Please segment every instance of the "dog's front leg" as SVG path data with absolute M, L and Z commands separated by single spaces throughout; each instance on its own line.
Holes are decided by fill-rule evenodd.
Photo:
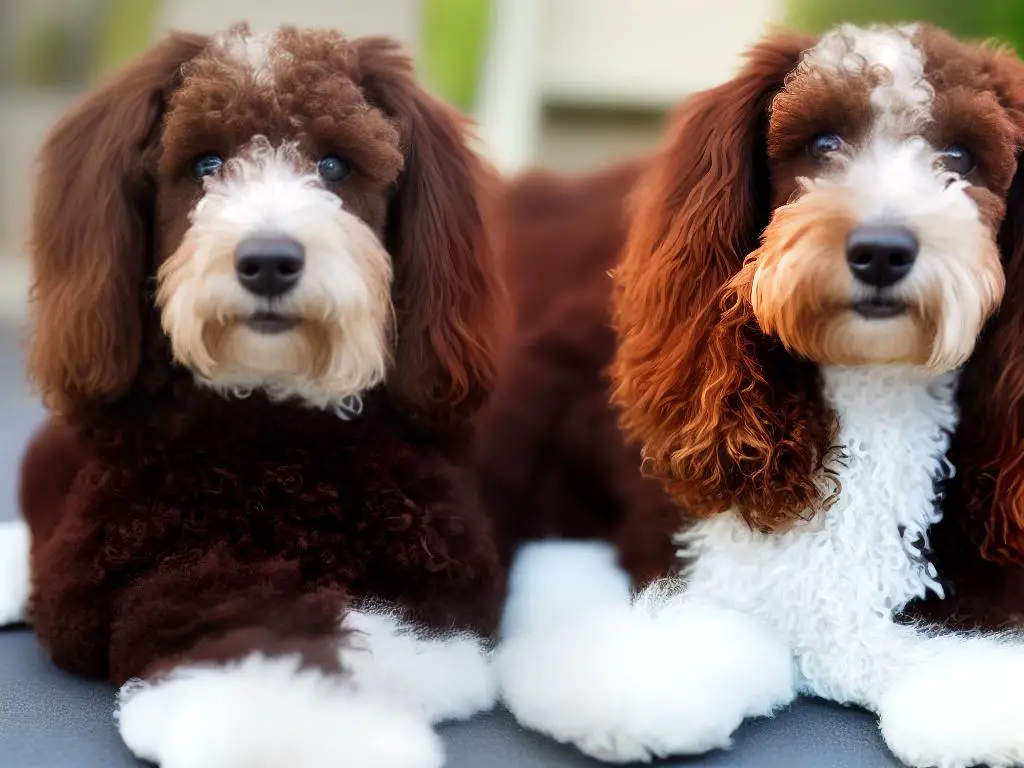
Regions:
M 495 664 L 503 699 L 519 722 L 607 762 L 645 761 L 667 755 L 700 753 L 730 745 L 732 734 L 745 718 L 770 714 L 796 696 L 792 652 L 779 635 L 750 616 L 675 589 L 675 585 L 655 584 L 631 599 L 628 580 L 617 567 L 613 551 L 600 543 L 542 542 L 521 550 L 511 577 L 511 590 Z
M 116 683 L 124 681 L 118 697 L 118 729 L 133 755 L 167 768 L 222 768 L 272 766 L 296 768 L 440 768 L 444 751 L 432 725 L 442 720 L 466 717 L 493 705 L 495 694 L 484 642 L 470 632 L 430 632 L 393 604 L 362 599 L 337 586 L 310 588 L 297 563 L 278 560 L 255 564 L 233 560 L 226 550 L 214 550 L 201 556 L 166 561 L 159 569 L 137 579 L 119 600 L 112 649 Z
M 905 664 L 882 693 L 878 705 L 882 733 L 889 747 L 903 762 L 916 768 L 966 768 L 973 765 L 1024 766 L 1024 709 L 1021 705 L 1021 696 L 1024 691 L 1024 637 L 1011 635 L 997 636 L 944 634 L 928 636 L 920 635 Z

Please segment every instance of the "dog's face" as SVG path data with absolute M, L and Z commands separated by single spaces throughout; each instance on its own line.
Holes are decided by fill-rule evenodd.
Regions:
M 404 162 L 394 123 L 368 102 L 349 74 L 351 60 L 338 37 L 284 32 L 254 36 L 242 30 L 219 37 L 183 67 L 182 80 L 170 98 L 164 124 L 156 186 L 158 282 L 157 304 L 176 359 L 194 371 L 199 380 L 224 391 L 262 389 L 323 405 L 372 388 L 384 379 L 391 355 L 393 265 L 382 239 L 388 198 Z
M 143 366 L 183 365 L 201 385 L 229 396 L 254 390 L 320 407 L 338 406 L 376 386 L 401 412 L 422 423 L 450 425 L 468 418 L 488 394 L 495 374 L 495 347 L 504 303 L 495 255 L 492 208 L 499 187 L 470 145 L 467 122 L 416 83 L 412 64 L 395 43 L 384 38 L 347 39 L 336 32 L 287 28 L 260 36 L 240 25 L 217 37 L 171 34 L 87 97 L 54 128 L 42 149 L 31 246 L 36 275 L 34 337 L 28 366 L 48 405 L 67 416 L 95 414 L 136 387 L 155 387 L 168 376 L 141 375 Z
M 821 364 L 913 363 L 944 371 L 960 366 L 970 355 L 982 326 L 1001 302 L 1005 281 L 996 239 L 1005 210 L 1004 200 L 1015 168 L 1016 128 L 993 90 L 987 88 L 995 74 L 978 49 L 916 27 L 865 29 L 844 26 L 827 34 L 804 55 L 770 103 L 767 142 L 773 209 L 771 220 L 741 279 L 751 280 L 751 305 L 762 329 L 777 336 L 794 353 Z

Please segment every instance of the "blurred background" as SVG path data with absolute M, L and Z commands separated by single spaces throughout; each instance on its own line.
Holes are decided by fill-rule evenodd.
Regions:
M 401 39 L 417 57 L 422 78 L 431 89 L 479 119 L 484 147 L 498 165 L 508 173 L 537 164 L 576 172 L 647 150 L 657 141 L 667 110 L 684 95 L 730 77 L 742 50 L 774 23 L 815 31 L 839 21 L 928 19 L 969 37 L 1000 37 L 1024 51 L 1024 0 L 673 0 L 0 0 L 0 266 L 0 315 L 17 324 L 23 316 L 28 276 L 24 254 L 25 222 L 32 191 L 31 164 L 39 142 L 54 119 L 82 92 L 170 27 L 213 32 L 244 18 L 259 30 L 284 22 L 340 28 L 352 36 L 381 32 Z

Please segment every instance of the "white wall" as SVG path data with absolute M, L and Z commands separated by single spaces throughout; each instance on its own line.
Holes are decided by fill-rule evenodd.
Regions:
M 514 172 L 534 163 L 540 155 L 543 105 L 565 104 L 665 110 L 686 95 L 729 79 L 739 64 L 742 52 L 780 16 L 781 0 L 495 0 L 495 44 L 489 52 L 485 82 L 489 85 L 483 96 L 479 111 L 483 135 L 493 161 L 505 171 Z
M 541 33 L 544 39 L 540 69 L 548 97 L 557 101 L 661 107 L 675 103 L 683 94 L 709 87 L 732 76 L 743 50 L 762 34 L 779 13 L 779 0 L 547 0 Z

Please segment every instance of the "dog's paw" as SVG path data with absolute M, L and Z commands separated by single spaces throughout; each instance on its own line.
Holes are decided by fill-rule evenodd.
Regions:
M 1001 768 L 1024 765 L 1024 644 L 970 638 L 961 640 L 957 646 L 910 668 L 896 679 L 882 697 L 879 708 L 881 732 L 889 747 L 901 761 L 916 768 L 966 768 L 979 765 Z
M 646 761 L 670 755 L 695 754 L 730 746 L 733 732 L 745 718 L 769 714 L 795 696 L 793 660 L 788 647 L 773 633 L 743 613 L 695 603 L 663 604 L 649 597 L 633 604 L 608 605 L 544 631 L 535 630 L 509 638 L 496 652 L 495 664 L 503 699 L 520 724 L 576 746 L 586 754 L 606 762 Z
M 402 704 L 430 723 L 465 719 L 494 707 L 497 699 L 497 688 L 487 651 L 481 638 L 471 633 L 431 633 L 420 630 L 414 624 L 404 622 L 399 614 L 381 605 L 347 613 L 341 629 L 349 631 L 350 640 L 344 651 L 343 662 L 350 684 L 356 692 Z
M 0 522 L 0 627 L 23 622 L 27 619 L 27 606 L 30 593 L 30 538 L 27 526 L 21 521 Z
M 135 756 L 166 768 L 351 768 L 440 768 L 444 760 L 440 740 L 423 718 L 376 699 L 355 695 L 342 682 L 310 669 L 300 670 L 298 659 L 252 656 L 236 664 L 178 669 L 162 681 L 131 681 L 119 691 L 117 719 L 122 738 Z

